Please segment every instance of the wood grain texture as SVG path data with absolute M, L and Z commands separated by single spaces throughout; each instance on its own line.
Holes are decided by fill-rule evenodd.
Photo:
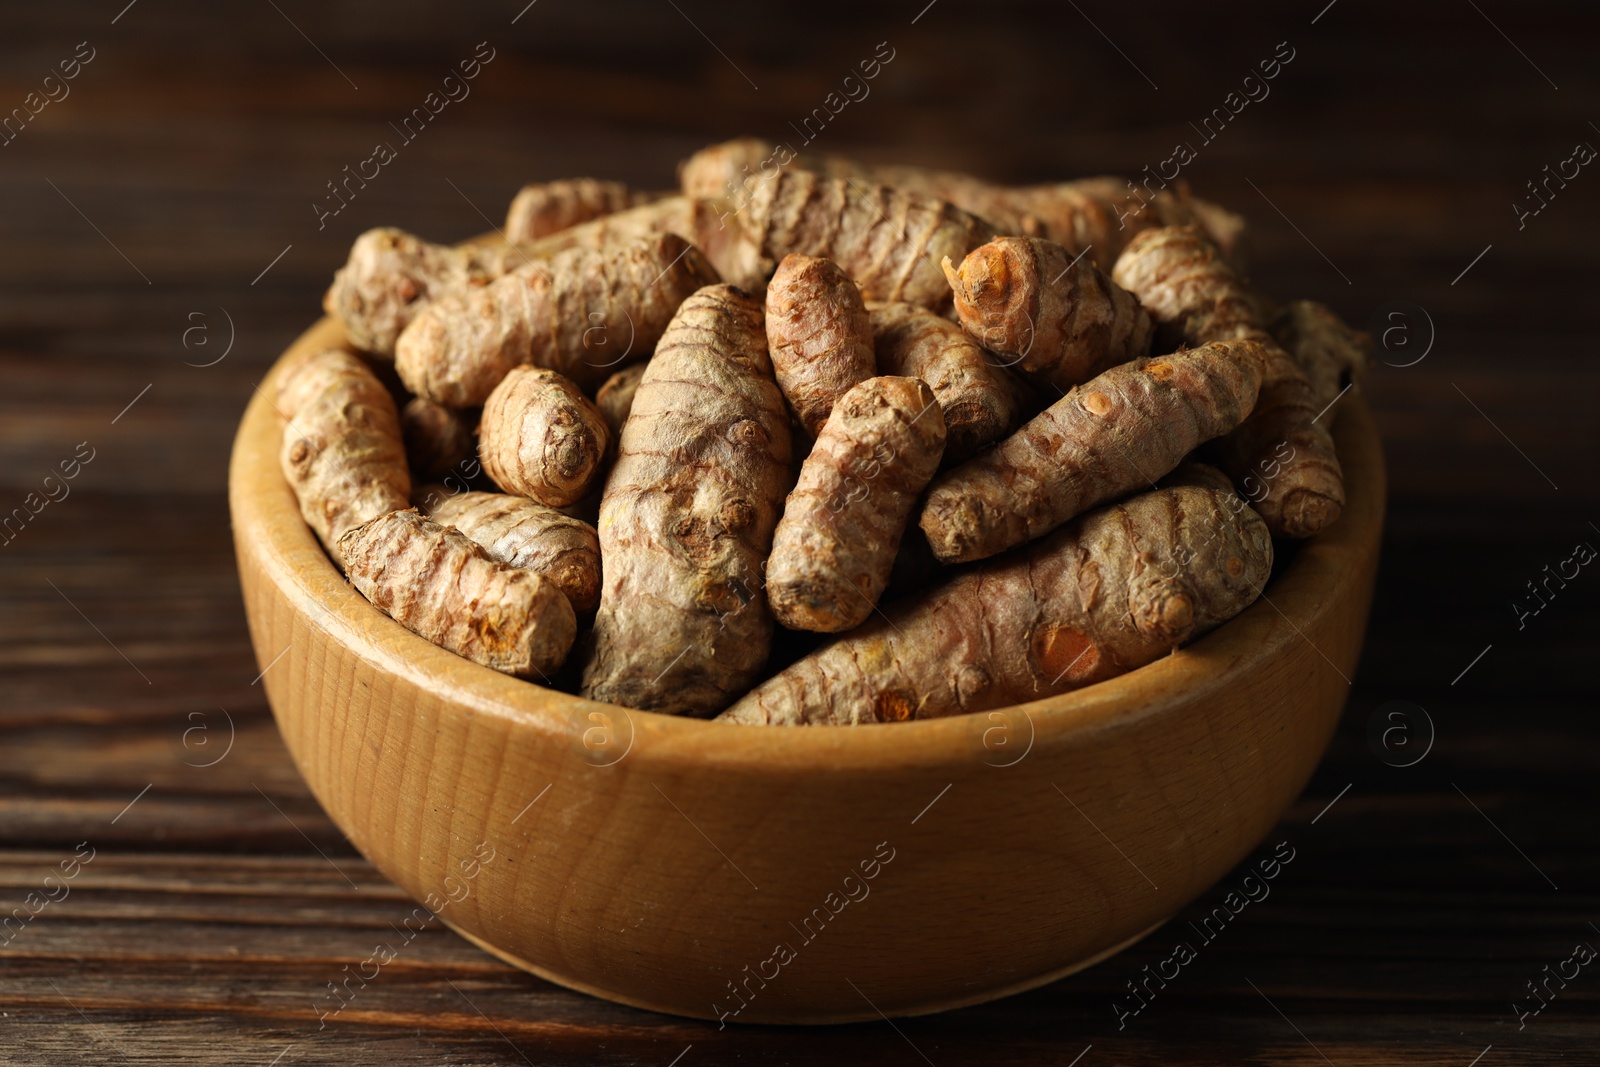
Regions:
M 712 1 L 607 5 L 494 5 L 277 4 L 361 89 L 351 87 L 272 6 L 140 1 L 111 26 L 124 4 L 18 6 L 0 43 L 0 106 L 10 109 L 85 37 L 99 55 L 0 157 L 0 511 L 9 510 L 84 439 L 98 456 L 0 557 L 0 915 L 86 838 L 100 850 L 66 899 L 43 910 L 0 955 L 0 1060 L 31 1063 L 521 1064 L 766 1062 L 1018 1063 L 1103 1064 L 1324 1063 L 1353 1064 L 1471 1064 L 1584 1062 L 1600 1044 L 1599 986 L 1585 974 L 1521 1031 L 1510 1003 L 1600 917 L 1600 752 L 1592 655 L 1599 633 L 1583 576 L 1519 631 L 1509 603 L 1600 520 L 1592 244 L 1600 210 L 1587 170 L 1520 231 L 1509 204 L 1597 120 L 1600 77 L 1585 48 L 1600 27 L 1584 6 L 1418 5 L 1324 5 L 1081 7 L 1160 91 L 1067 5 L 935 6 L 806 6 L 760 9 Z M 523 182 L 592 172 L 648 187 L 670 184 L 673 163 L 706 142 L 743 133 L 782 138 L 883 39 L 897 56 L 813 145 L 884 161 L 919 160 L 1023 182 L 1153 166 L 1283 38 L 1299 51 L 1271 90 L 1184 170 L 1198 191 L 1251 218 L 1257 283 L 1274 296 L 1322 298 L 1359 326 L 1402 298 L 1427 308 L 1439 341 L 1420 364 L 1379 367 L 1363 389 L 1384 435 L 1392 496 L 1374 618 L 1346 713 L 1310 785 L 1267 841 L 1291 840 L 1298 859 L 1123 1030 L 1110 1004 L 1247 873 L 1240 867 L 1144 942 L 1100 966 L 1017 997 L 941 1015 L 809 1030 L 701 1024 L 621 1007 L 552 986 L 431 929 L 321 1031 L 311 1001 L 410 908 L 347 844 L 296 775 L 254 677 L 224 499 L 228 445 L 255 383 L 306 322 L 356 232 L 390 222 L 445 241 L 483 230 Z M 482 78 L 322 231 L 310 203 L 482 39 L 500 49 Z M 1435 744 L 1415 767 L 1385 766 L 1366 733 L 1395 699 L 1427 708 Z M 239 731 L 222 763 L 180 740 L 200 720 L 225 736 L 221 706 Z

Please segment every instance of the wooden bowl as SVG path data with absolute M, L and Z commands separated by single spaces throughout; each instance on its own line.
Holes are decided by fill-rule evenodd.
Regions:
M 233 529 L 252 639 L 282 736 L 316 797 L 361 853 L 444 922 L 501 959 L 569 988 L 656 1011 L 745 1022 L 823 1023 L 935 1011 L 984 1001 L 1040 985 L 1104 958 L 1148 933 L 1229 871 L 1261 841 L 1308 780 L 1337 722 L 1362 641 L 1378 557 L 1385 488 L 1379 438 L 1357 393 L 1340 401 L 1336 434 L 1350 498 L 1338 524 L 1298 550 L 1257 604 L 1204 640 L 1124 677 L 1006 711 L 877 728 L 751 728 L 624 710 L 515 680 L 443 651 L 388 619 L 347 585 L 303 522 L 279 468 L 280 420 L 270 401 L 285 364 L 343 340 L 339 325 L 324 319 L 296 342 L 256 393 L 237 434 L 229 479 Z

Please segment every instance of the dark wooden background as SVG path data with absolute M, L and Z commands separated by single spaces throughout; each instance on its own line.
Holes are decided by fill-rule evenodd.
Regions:
M 1581 140 L 1600 147 L 1600 22 L 1592 5 L 1343 1 L 1211 4 L 810 3 L 785 6 L 670 0 L 617 4 L 322 0 L 97 0 L 6 6 L 0 38 L 0 113 L 15 107 L 86 40 L 96 58 L 0 155 L 0 514 L 11 511 L 84 441 L 95 458 L 0 554 L 0 910 L 9 913 L 85 840 L 96 858 L 0 952 L 0 1060 L 9 1063 L 439 1064 L 736 1062 L 1481 1064 L 1600 1063 L 1600 968 L 1590 966 L 1521 1027 L 1512 1005 L 1584 940 L 1600 947 L 1595 572 L 1587 567 L 1520 629 L 1512 603 L 1584 541 L 1599 547 L 1596 285 L 1600 168 L 1587 167 L 1519 230 L 1512 202 Z M 427 933 L 324 1030 L 311 1005 L 407 906 L 326 820 L 291 767 L 260 692 L 236 583 L 224 493 L 229 439 L 255 381 L 316 312 L 321 289 L 357 232 L 391 223 L 446 241 L 484 230 L 522 181 L 589 173 L 666 186 L 676 161 L 704 142 L 743 133 L 781 138 L 885 40 L 896 57 L 814 146 L 881 159 L 953 164 L 1015 181 L 1136 170 L 1156 162 L 1283 40 L 1296 58 L 1185 172 L 1199 190 L 1252 218 L 1259 285 L 1277 297 L 1320 297 L 1356 322 L 1397 327 L 1366 390 L 1386 436 L 1393 491 L 1378 603 L 1345 720 L 1322 769 L 1271 840 L 1291 840 L 1298 859 L 1173 985 L 1119 1033 L 1110 1000 L 1185 934 L 1184 917 L 1120 957 L 1036 992 L 941 1016 L 827 1029 L 727 1029 L 636 1011 L 565 991 L 503 966 L 447 932 Z M 311 204 L 484 39 L 497 51 L 473 86 L 321 231 Z M 1242 870 L 1203 898 L 1190 916 L 1214 904 Z

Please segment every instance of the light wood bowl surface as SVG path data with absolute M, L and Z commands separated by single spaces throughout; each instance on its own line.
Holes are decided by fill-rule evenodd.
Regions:
M 229 480 L 233 530 L 252 640 L 275 717 L 295 762 L 323 807 L 366 858 L 444 921 L 492 953 L 554 982 L 625 1003 L 684 1015 L 747 1022 L 832 1022 L 943 1010 L 1034 987 L 1106 957 L 1151 930 L 1222 877 L 1260 842 L 1307 782 L 1339 719 L 1362 642 L 1378 560 L 1386 488 L 1379 437 L 1358 392 L 1339 401 L 1335 432 L 1350 499 L 1336 526 L 1297 550 L 1254 606 L 1209 636 L 1147 667 L 1083 690 L 996 713 L 866 728 L 750 728 L 625 710 L 516 680 L 447 653 L 388 619 L 346 583 L 303 522 L 278 465 L 281 421 L 271 401 L 284 366 L 344 339 L 339 325 L 325 318 L 296 341 L 256 392 L 236 437 Z

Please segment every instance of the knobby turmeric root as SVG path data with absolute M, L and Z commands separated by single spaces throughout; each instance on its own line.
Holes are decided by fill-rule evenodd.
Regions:
M 733 286 L 708 286 L 686 300 L 659 344 L 639 386 L 602 501 L 599 532 L 605 571 L 592 655 L 583 672 L 583 695 L 635 708 L 696 715 L 714 714 L 755 680 L 768 655 L 773 625 L 762 589 L 761 570 L 788 484 L 790 455 L 789 413 L 773 380 L 760 302 Z
M 1218 468 L 1205 462 L 1191 459 L 1185 461 L 1167 475 L 1158 481 L 1158 488 L 1167 488 L 1175 486 L 1193 486 L 1211 489 L 1238 499 L 1230 478 Z
M 510 203 L 504 230 L 505 238 L 514 243 L 529 243 L 579 224 L 662 199 L 668 194 L 636 191 L 621 182 L 586 178 L 576 178 L 524 185 Z
M 599 475 L 610 444 L 610 430 L 603 415 L 572 382 L 554 371 L 533 367 L 515 367 L 487 398 L 479 428 L 480 456 L 486 473 L 503 490 L 556 508 L 571 504 L 586 495 Z
M 875 375 L 871 324 L 858 287 L 840 268 L 827 259 L 792 254 L 784 257 L 767 288 L 765 313 L 767 337 L 777 384 L 809 435 L 815 439 L 837 400 L 855 385 Z
M 619 440 L 623 426 L 630 414 L 634 397 L 645 370 L 645 363 L 632 365 L 610 376 L 595 393 L 595 405 L 600 410 L 612 432 L 613 443 Z
M 1107 271 L 1135 232 L 1159 226 L 1199 224 L 1231 258 L 1238 254 L 1244 231 L 1243 219 L 1215 204 L 1190 196 L 1185 183 L 1177 182 L 1171 192 L 1156 178 L 1157 189 L 1110 176 L 1016 187 L 998 185 L 967 174 L 915 166 L 865 164 L 835 155 L 798 155 L 760 139 L 744 138 L 704 148 L 679 167 L 682 192 L 693 197 L 744 199 L 782 171 L 806 171 L 863 185 L 878 184 L 944 200 L 993 224 L 1002 234 L 1046 237 Z
M 437 494 L 435 504 L 426 510 L 430 519 L 442 525 L 455 528 L 483 548 L 493 560 L 539 573 L 562 590 L 578 615 L 591 614 L 599 603 L 601 563 L 597 533 L 591 525 L 528 498 L 494 493 L 466 492 L 455 494 Z
M 1091 263 L 1076 257 L 1059 244 L 1038 238 L 1000 237 L 972 251 L 956 269 L 948 259 L 942 265 L 954 293 L 955 307 L 963 328 L 989 350 L 1020 371 L 1061 391 L 1083 382 L 1111 366 L 1148 353 L 1154 323 L 1135 298 Z
M 1305 372 L 1267 331 L 1247 290 L 1213 245 L 1191 226 L 1146 230 L 1133 239 L 1114 267 L 1113 278 L 1151 311 L 1170 339 L 1196 344 L 1219 340 L 1247 339 L 1263 343 L 1267 357 L 1259 398 L 1248 419 L 1216 447 L 1219 462 L 1276 535 L 1294 538 L 1312 537 L 1337 519 L 1344 502 L 1342 474 L 1327 423 L 1319 421 L 1321 414 Z
M 1256 402 L 1264 358 L 1257 343 L 1218 342 L 1166 356 L 1121 363 L 1073 390 L 990 451 L 938 477 L 929 493 L 919 523 L 937 557 L 946 564 L 985 558 L 1050 531 L 1090 507 L 1150 485 L 1177 466 L 1195 447 L 1236 427 Z
M 771 268 L 763 265 L 730 217 L 732 209 L 718 202 L 671 196 L 568 227 L 524 244 L 501 240 L 457 246 L 437 245 L 390 226 L 363 233 L 353 245 L 347 264 L 338 271 L 324 298 L 324 310 L 341 320 L 352 345 L 376 356 L 391 356 L 403 329 L 433 301 L 446 296 L 462 296 L 530 263 L 545 261 L 570 248 L 601 250 L 672 232 L 698 247 L 724 279 L 747 286 L 759 286 Z
M 1373 358 L 1372 339 L 1366 332 L 1353 329 L 1322 303 L 1299 299 L 1287 305 L 1271 319 L 1270 328 L 1272 335 L 1295 360 L 1305 375 L 1312 392 L 1312 402 L 1321 410 L 1332 404 L 1347 386 L 1358 383 L 1370 366 Z
M 477 413 L 448 408 L 421 397 L 412 397 L 400 411 L 400 423 L 406 451 L 413 470 L 428 479 L 440 479 L 455 471 L 475 454 L 474 433 Z
M 279 385 L 276 406 L 285 419 L 279 461 L 305 520 L 338 563 L 338 539 L 351 528 L 383 514 L 408 506 L 410 479 L 398 416 L 391 395 L 365 363 L 347 352 L 333 348 L 310 358 L 293 368 Z
M 837 402 L 804 464 L 775 531 L 767 572 L 767 595 L 775 618 L 789 628 L 826 632 L 847 630 L 867 619 L 886 588 L 907 521 L 920 493 L 938 468 L 945 441 L 944 419 L 932 391 L 920 379 L 876 376 L 853 387 Z
M 684 297 L 718 278 L 702 254 L 677 234 L 667 233 L 601 249 L 571 248 L 546 261 L 533 260 L 487 286 L 434 301 L 401 333 L 396 350 L 396 370 L 409 390 L 449 407 L 480 405 L 511 368 L 529 364 L 558 371 L 585 388 L 594 389 L 622 362 L 646 358 Z
M 676 234 L 695 246 L 712 264 L 723 281 L 754 291 L 759 288 L 771 271 L 772 263 L 763 263 L 738 226 L 734 207 L 720 201 L 679 196 L 671 196 L 566 228 L 520 247 L 532 259 L 548 259 L 571 248 L 601 250 L 668 233 Z
M 804 171 L 784 171 L 758 187 L 747 204 L 740 206 L 736 221 L 748 245 L 768 269 L 790 253 L 830 259 L 857 283 L 865 300 L 904 301 L 936 309 L 948 305 L 951 295 L 938 263 L 946 256 L 958 259 L 994 235 L 989 223 L 936 198 L 847 179 L 827 179 Z
M 784 167 L 826 173 L 817 165 L 823 162 L 822 157 L 805 157 L 805 164 L 795 164 L 795 155 L 785 152 L 780 160 L 777 145 L 759 138 L 742 137 L 706 146 L 678 164 L 679 188 L 685 196 L 701 198 L 725 198 L 738 201 L 749 195 L 756 183 L 771 180 Z
M 384 227 L 366 231 L 354 242 L 346 265 L 337 271 L 323 301 L 324 310 L 342 321 L 350 343 L 377 356 L 391 356 L 402 330 L 433 299 L 482 287 L 528 260 L 515 246 L 504 244 L 454 247 L 434 244 L 396 228 Z
M 437 524 L 410 509 L 387 513 L 346 531 L 338 543 L 350 580 L 367 599 L 402 625 L 444 648 L 483 665 L 515 676 L 548 675 L 559 669 L 576 637 L 576 621 L 572 606 L 558 586 L 533 571 L 498 563 L 459 530 Z
M 719 716 L 719 721 L 760 725 L 809 725 L 893 722 L 981 711 L 1037 699 L 1104 680 L 1148 663 L 1232 618 L 1255 600 L 1270 573 L 1273 543 L 1262 521 L 1248 508 L 1230 509 L 1222 492 L 1182 485 L 1153 491 L 1091 513 L 1020 554 L 965 572 L 920 598 L 892 605 L 887 614 L 795 663 L 759 686 Z
M 1011 433 L 1023 420 L 1031 402 L 1027 387 L 966 334 L 959 325 L 926 309 L 906 303 L 869 304 L 878 374 L 921 378 L 931 388 L 940 405 L 947 432 L 943 463 L 948 466 L 965 461 L 985 446 Z

